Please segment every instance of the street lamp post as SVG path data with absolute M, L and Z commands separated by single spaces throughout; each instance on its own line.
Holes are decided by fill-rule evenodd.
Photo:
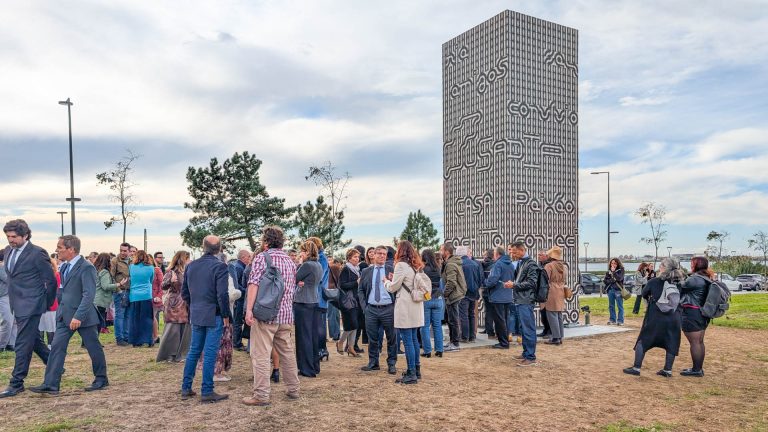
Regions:
M 73 166 L 73 155 L 72 138 L 71 115 L 71 107 L 73 104 L 69 97 L 67 100 L 57 102 L 61 105 L 66 105 L 68 112 L 69 140 L 69 154 L 70 176 L 70 197 L 65 199 L 71 203 L 71 221 L 72 235 L 76 235 L 75 208 L 75 202 L 80 201 L 80 198 L 75 198 L 74 193 Z
M 611 242 L 610 235 L 611 237 L 610 212 L 610 171 L 599 171 L 597 172 L 591 172 L 592 175 L 596 175 L 605 174 L 607 175 L 607 260 L 610 264 L 611 254 Z
M 61 217 L 61 235 L 63 238 L 64 234 L 64 215 L 68 213 L 65 211 L 58 211 L 57 214 L 59 214 Z
M 668 257 L 671 258 L 671 253 L 672 247 L 670 246 L 667 247 L 668 251 Z
M 588 272 L 588 248 L 590 243 L 588 242 L 584 242 L 585 252 L 585 272 Z

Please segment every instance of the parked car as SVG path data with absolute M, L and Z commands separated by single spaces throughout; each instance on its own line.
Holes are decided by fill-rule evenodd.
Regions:
M 719 276 L 719 280 L 726 284 L 726 285 L 731 292 L 738 291 L 742 291 L 743 287 L 742 283 L 738 281 L 730 275 L 725 273 L 721 273 L 717 275 Z
M 624 279 L 624 287 L 631 293 L 636 294 L 638 294 L 634 292 L 636 279 L 635 280 L 636 273 L 631 273 L 633 274 L 625 274 Z
M 743 274 L 737 276 L 736 280 L 741 283 L 744 290 L 751 291 L 758 291 L 764 283 L 762 275 L 756 274 Z
M 589 294 L 598 293 L 603 290 L 603 283 L 601 278 L 591 273 L 585 273 L 581 272 L 580 275 L 580 282 L 578 290 L 580 294 Z

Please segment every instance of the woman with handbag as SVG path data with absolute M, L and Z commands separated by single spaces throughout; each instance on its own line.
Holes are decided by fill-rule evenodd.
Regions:
M 182 250 L 175 253 L 163 278 L 161 288 L 166 292 L 163 296 L 164 302 L 164 317 L 165 325 L 156 359 L 156 362 L 166 361 L 173 362 L 179 362 L 186 358 L 191 343 L 191 325 L 189 321 L 189 307 L 182 297 L 181 292 L 185 268 L 190 261 L 190 253 Z
M 554 345 L 561 345 L 564 332 L 564 328 L 563 313 L 565 309 L 565 267 L 562 261 L 562 249 L 555 245 L 546 252 L 549 261 L 544 267 L 549 279 L 549 288 L 547 300 L 543 305 L 543 308 L 546 312 L 547 319 L 550 324 L 551 336 L 550 340 L 544 343 Z
M 318 287 L 322 280 L 323 270 L 318 261 L 318 249 L 314 242 L 306 241 L 301 245 L 299 255 L 302 263 L 297 270 L 296 276 L 297 288 L 293 302 L 296 348 L 296 359 L 299 375 L 306 377 L 316 377 L 320 372 L 320 360 L 318 354 L 320 350 L 320 343 L 317 330 L 315 326 L 318 302 Z
M 113 294 L 119 289 L 110 273 L 111 257 L 108 253 L 99 253 L 95 260 L 94 265 L 97 271 L 96 290 L 96 294 L 94 298 L 94 304 L 99 314 L 99 332 L 102 333 L 107 328 L 106 321 L 107 310 L 113 300 Z
M 354 349 L 356 335 L 363 323 L 359 322 L 360 310 L 357 298 L 358 280 L 360 277 L 360 252 L 353 248 L 346 251 L 346 262 L 340 273 L 338 285 L 340 289 L 340 294 L 339 303 L 343 327 L 343 333 L 336 345 L 338 354 L 346 352 L 348 356 L 359 357 L 360 355 Z
M 391 293 L 396 293 L 396 298 L 394 312 L 394 326 L 401 335 L 405 348 L 405 353 L 408 367 L 402 378 L 396 380 L 397 383 L 410 384 L 416 384 L 421 377 L 418 342 L 416 333 L 424 324 L 424 308 L 421 302 L 414 301 L 412 293 L 416 288 L 415 283 L 416 272 L 424 267 L 422 260 L 411 243 L 404 240 L 399 243 L 394 259 L 394 274 L 389 275 L 388 279 L 385 283 L 386 290 Z
M 607 325 L 613 325 L 624 326 L 624 311 L 622 291 L 624 290 L 624 266 L 618 258 L 612 258 L 609 263 L 609 270 L 606 274 L 603 280 L 609 301 L 609 320 Z

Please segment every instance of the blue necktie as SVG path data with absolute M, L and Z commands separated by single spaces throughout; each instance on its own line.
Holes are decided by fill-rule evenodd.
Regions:
M 380 291 L 381 283 L 381 279 L 380 275 L 381 267 L 376 267 L 375 278 L 375 296 L 374 298 L 376 303 L 379 303 L 381 299 L 381 289 Z
M 14 266 L 15 268 L 16 261 L 18 254 L 18 249 L 14 248 L 11 255 L 8 265 L 8 267 L 9 271 L 13 271 Z
M 66 280 L 70 268 L 70 264 L 67 262 L 63 264 L 61 270 L 62 278 L 62 285 Z

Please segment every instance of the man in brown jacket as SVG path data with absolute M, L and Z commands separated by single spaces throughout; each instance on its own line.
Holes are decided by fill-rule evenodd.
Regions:
M 119 291 L 113 295 L 114 306 L 115 310 L 114 327 L 116 342 L 118 346 L 128 346 L 128 327 L 125 321 L 126 317 L 126 307 L 122 305 L 128 304 L 127 300 L 123 302 L 123 298 L 128 296 L 128 291 L 130 288 L 130 275 L 129 266 L 130 262 L 129 255 L 131 246 L 127 243 L 122 243 L 119 248 L 119 255 L 112 259 L 110 272 L 118 286 Z
M 440 252 L 443 259 L 443 263 L 441 275 L 445 285 L 444 295 L 447 312 L 447 321 L 449 329 L 449 335 L 450 343 L 444 347 L 444 351 L 456 351 L 460 349 L 459 342 L 461 337 L 459 308 L 459 304 L 466 294 L 467 288 L 462 267 L 462 261 L 460 257 L 454 255 L 455 251 L 454 245 L 450 242 L 445 242 L 441 247 Z

